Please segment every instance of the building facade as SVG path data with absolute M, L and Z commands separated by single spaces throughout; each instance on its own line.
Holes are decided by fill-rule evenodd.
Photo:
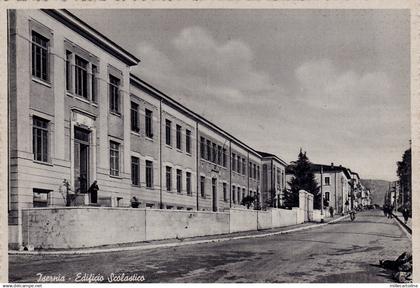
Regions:
M 286 187 L 286 171 L 287 163 L 281 159 L 274 155 L 268 153 L 262 152 L 258 152 L 263 156 L 262 161 L 262 171 L 263 175 L 262 182 L 262 192 L 263 197 L 262 201 L 265 206 L 278 207 L 282 207 L 284 204 L 284 198 L 283 194 Z
M 9 241 L 12 245 L 21 243 L 22 209 L 37 207 L 59 207 L 77 205 L 124 207 L 141 207 L 161 209 L 223 211 L 232 207 L 245 207 L 241 201 L 247 196 L 254 196 L 256 205 L 261 207 L 266 195 L 268 186 L 262 187 L 262 179 L 274 179 L 277 200 L 285 184 L 284 172 L 285 162 L 274 155 L 268 156 L 262 154 L 131 73 L 131 67 L 138 64 L 140 60 L 66 10 L 8 10 L 9 62 L 8 76 L 9 114 Z M 264 170 L 263 165 L 273 160 L 277 170 Z
M 319 187 L 319 193 L 322 193 L 324 198 L 324 208 L 327 212 L 332 206 L 335 214 L 340 214 L 348 212 L 350 208 L 351 192 L 351 171 L 344 167 L 335 165 L 332 162 L 331 165 L 315 164 L 311 164 L 311 172 L 314 173 L 315 179 Z M 290 182 L 294 175 L 287 172 L 286 177 L 287 182 Z

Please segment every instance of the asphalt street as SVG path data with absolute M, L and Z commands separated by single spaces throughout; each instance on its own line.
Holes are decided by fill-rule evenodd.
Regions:
M 37 282 L 41 276 L 55 276 L 67 282 L 75 282 L 77 277 L 93 275 L 102 275 L 105 283 L 111 273 L 119 275 L 132 276 L 138 280 L 141 274 L 143 282 L 203 282 L 207 283 L 224 282 L 294 282 L 347 283 L 351 282 L 374 283 L 393 282 L 390 271 L 385 270 L 377 265 L 380 259 L 393 260 L 405 251 L 411 251 L 411 242 L 393 219 L 384 218 L 382 211 L 372 210 L 358 213 L 355 221 L 351 222 L 348 218 L 340 222 L 309 230 L 261 238 L 235 240 L 217 243 L 211 243 L 152 250 L 116 252 L 86 255 L 9 255 L 9 282 Z

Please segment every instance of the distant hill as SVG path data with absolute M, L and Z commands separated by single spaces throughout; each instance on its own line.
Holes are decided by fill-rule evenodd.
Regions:
M 367 188 L 370 189 L 372 197 L 372 203 L 375 204 L 383 205 L 385 195 L 389 188 L 390 182 L 391 181 L 381 180 L 365 179 L 361 179 L 362 184 Z

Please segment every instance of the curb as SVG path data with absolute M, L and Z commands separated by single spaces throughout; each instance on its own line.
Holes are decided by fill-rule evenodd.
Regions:
M 412 239 L 412 229 L 402 222 L 402 220 L 397 216 L 393 213 L 391 214 L 396 221 L 399 226 L 405 233 L 410 240 Z
M 160 248 L 167 248 L 200 244 L 211 243 L 216 243 L 234 240 L 247 239 L 267 237 L 276 235 L 285 234 L 321 227 L 334 223 L 338 222 L 348 217 L 348 215 L 345 215 L 338 218 L 327 223 L 318 224 L 281 231 L 262 234 L 237 236 L 221 238 L 212 239 L 196 240 L 185 242 L 154 244 L 139 246 L 124 247 L 110 248 L 95 248 L 79 250 L 63 251 L 9 251 L 8 254 L 11 255 L 71 255 L 94 254 L 100 253 L 121 252 L 125 251 L 146 250 Z

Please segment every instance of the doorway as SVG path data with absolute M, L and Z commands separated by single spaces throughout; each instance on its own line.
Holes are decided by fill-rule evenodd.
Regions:
M 89 182 L 89 154 L 90 149 L 89 145 L 90 131 L 79 127 L 75 127 L 74 132 L 74 181 L 75 193 L 87 193 Z

